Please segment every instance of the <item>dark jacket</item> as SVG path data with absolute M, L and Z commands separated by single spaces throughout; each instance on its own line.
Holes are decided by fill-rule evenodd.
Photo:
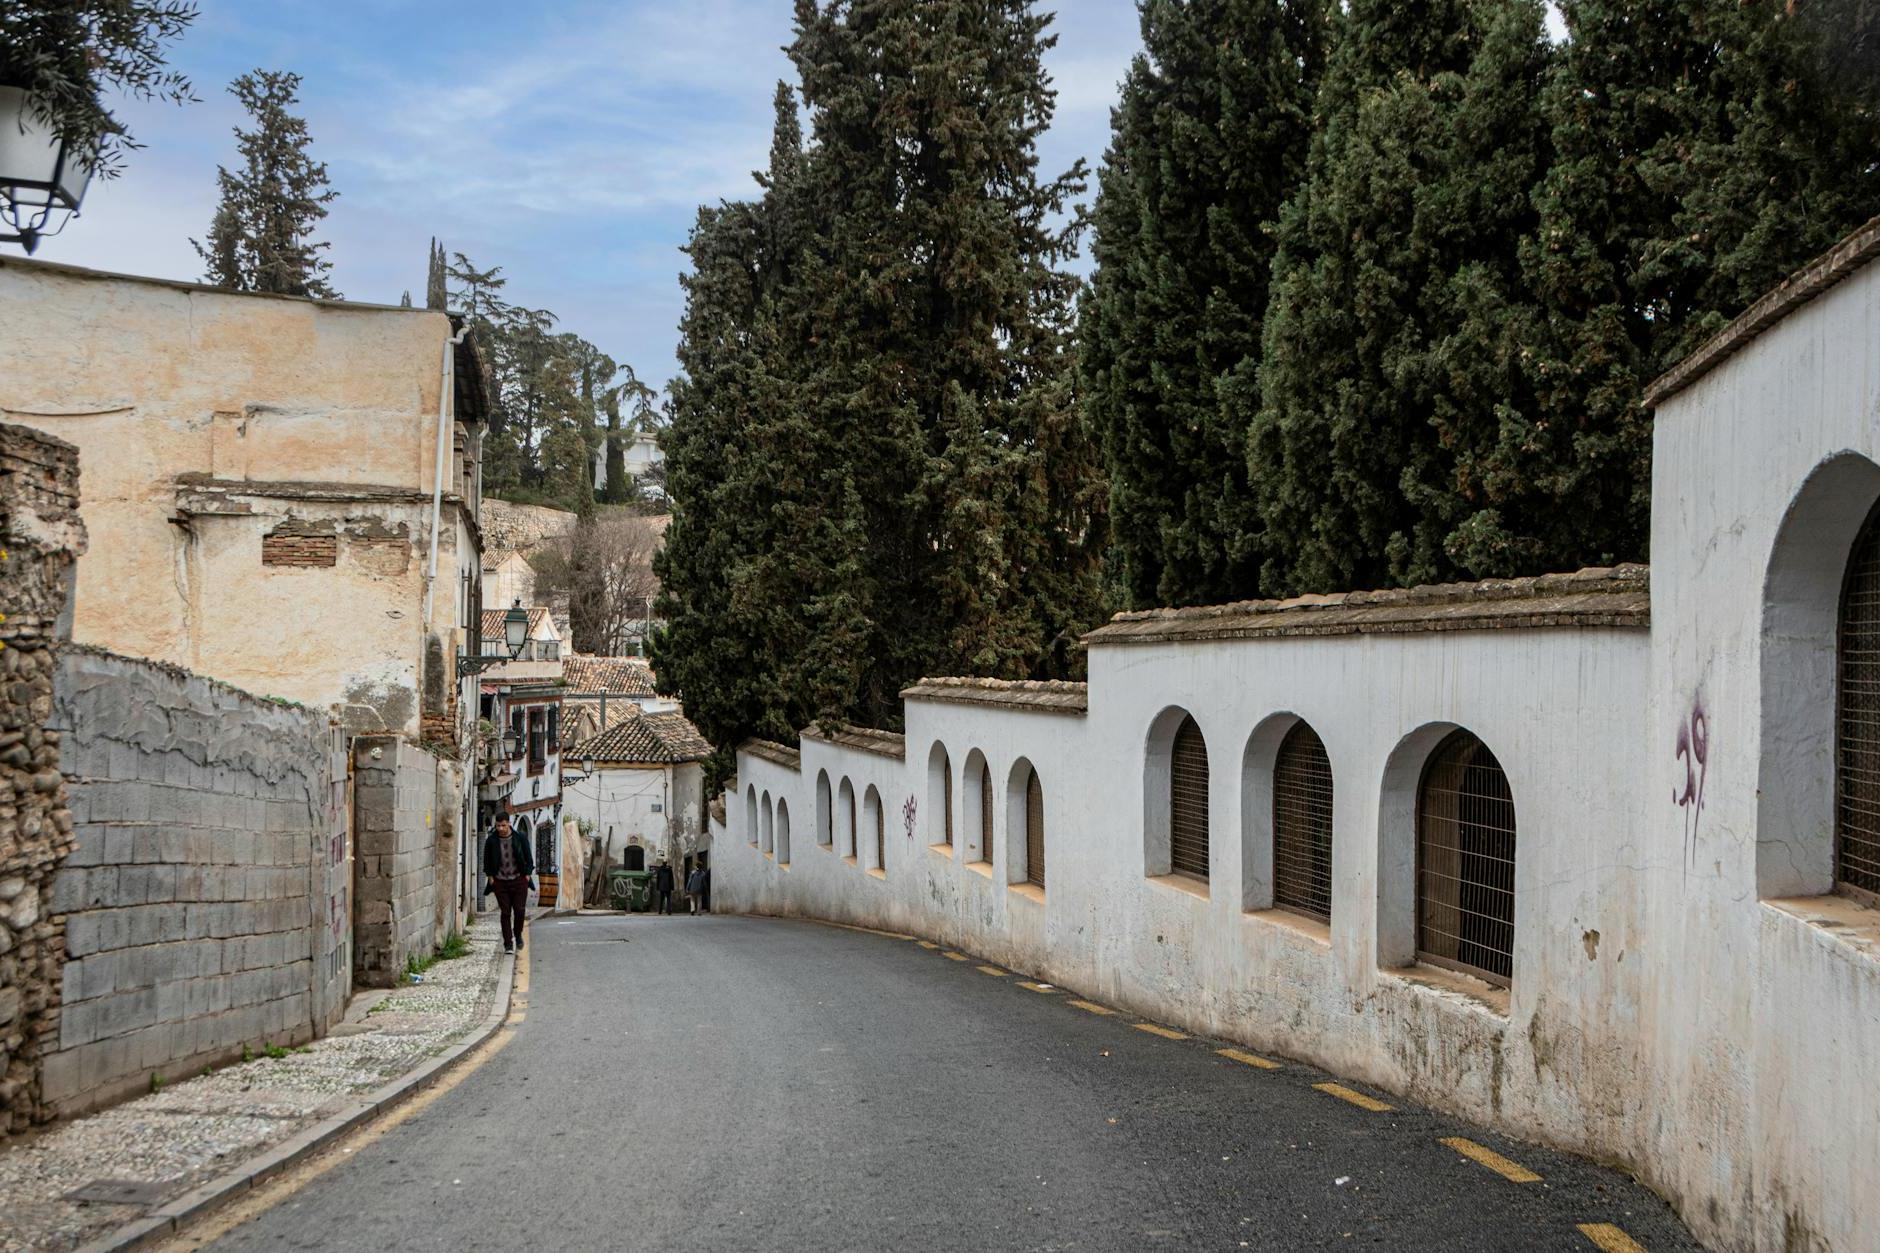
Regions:
M 689 876 L 686 882 L 686 892 L 690 895 L 702 895 L 704 879 L 702 870 L 694 869 Z
M 674 889 L 675 880 L 672 868 L 669 864 L 662 864 L 657 867 L 655 875 L 655 890 L 661 893 L 671 893 Z
M 486 838 L 483 848 L 482 865 L 484 874 L 491 879 L 495 878 L 501 866 L 501 860 L 497 834 L 493 830 Z M 534 875 L 533 854 L 528 839 L 512 833 L 510 838 L 515 851 L 516 866 L 524 878 Z

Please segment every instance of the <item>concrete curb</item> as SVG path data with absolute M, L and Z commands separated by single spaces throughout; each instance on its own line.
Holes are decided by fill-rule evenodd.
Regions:
M 115 1253 L 139 1248 L 183 1231 L 190 1224 L 293 1165 L 342 1136 L 384 1114 L 427 1087 L 468 1054 L 494 1035 L 509 1016 L 514 987 L 515 959 L 501 966 L 493 1010 L 472 1033 L 415 1069 L 384 1084 L 364 1096 L 352 1098 L 341 1110 L 203 1185 L 172 1200 L 141 1219 L 121 1227 L 79 1247 L 76 1253 Z

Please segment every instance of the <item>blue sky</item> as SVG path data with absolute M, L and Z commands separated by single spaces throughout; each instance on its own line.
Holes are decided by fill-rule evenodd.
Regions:
M 203 0 L 201 18 L 173 49 L 170 62 L 193 78 L 200 103 L 181 107 L 130 103 L 121 112 L 142 144 L 121 179 L 93 185 L 81 217 L 40 247 L 40 258 L 131 273 L 195 280 L 202 270 L 188 240 L 204 233 L 214 204 L 216 164 L 234 162 L 231 128 L 243 119 L 225 85 L 252 67 L 293 70 L 303 75 L 302 111 L 339 197 L 325 223 L 337 288 L 349 299 L 394 303 L 407 288 L 422 302 L 425 250 L 432 234 L 482 265 L 502 265 L 514 301 L 546 309 L 659 386 L 673 373 L 682 245 L 699 204 L 747 194 L 767 152 L 773 82 L 788 75 L 789 0 L 468 0 L 450 5 L 401 0 Z M 1060 93 L 1057 121 L 1040 148 L 1048 172 L 1085 157 L 1094 168 L 1108 137 L 1108 111 L 1138 40 L 1134 0 L 1059 0 L 1058 43 L 1047 62 Z

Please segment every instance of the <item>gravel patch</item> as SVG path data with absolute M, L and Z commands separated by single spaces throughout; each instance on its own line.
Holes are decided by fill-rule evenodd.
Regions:
M 143 1214 L 141 1207 L 66 1201 L 64 1195 L 96 1179 L 163 1183 L 161 1205 L 300 1132 L 345 1104 L 414 1069 L 458 1041 L 492 1012 L 503 956 L 493 916 L 470 927 L 468 955 L 431 966 L 420 983 L 401 985 L 363 1019 L 364 1031 L 327 1037 L 279 1057 L 258 1056 L 53 1128 L 0 1153 L 0 1253 L 44 1253 L 71 1249 Z

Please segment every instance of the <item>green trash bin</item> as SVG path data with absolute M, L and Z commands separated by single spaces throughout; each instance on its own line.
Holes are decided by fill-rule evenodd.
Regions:
M 610 902 L 614 908 L 634 912 L 645 912 L 651 905 L 653 871 L 613 870 L 609 876 L 609 888 Z

